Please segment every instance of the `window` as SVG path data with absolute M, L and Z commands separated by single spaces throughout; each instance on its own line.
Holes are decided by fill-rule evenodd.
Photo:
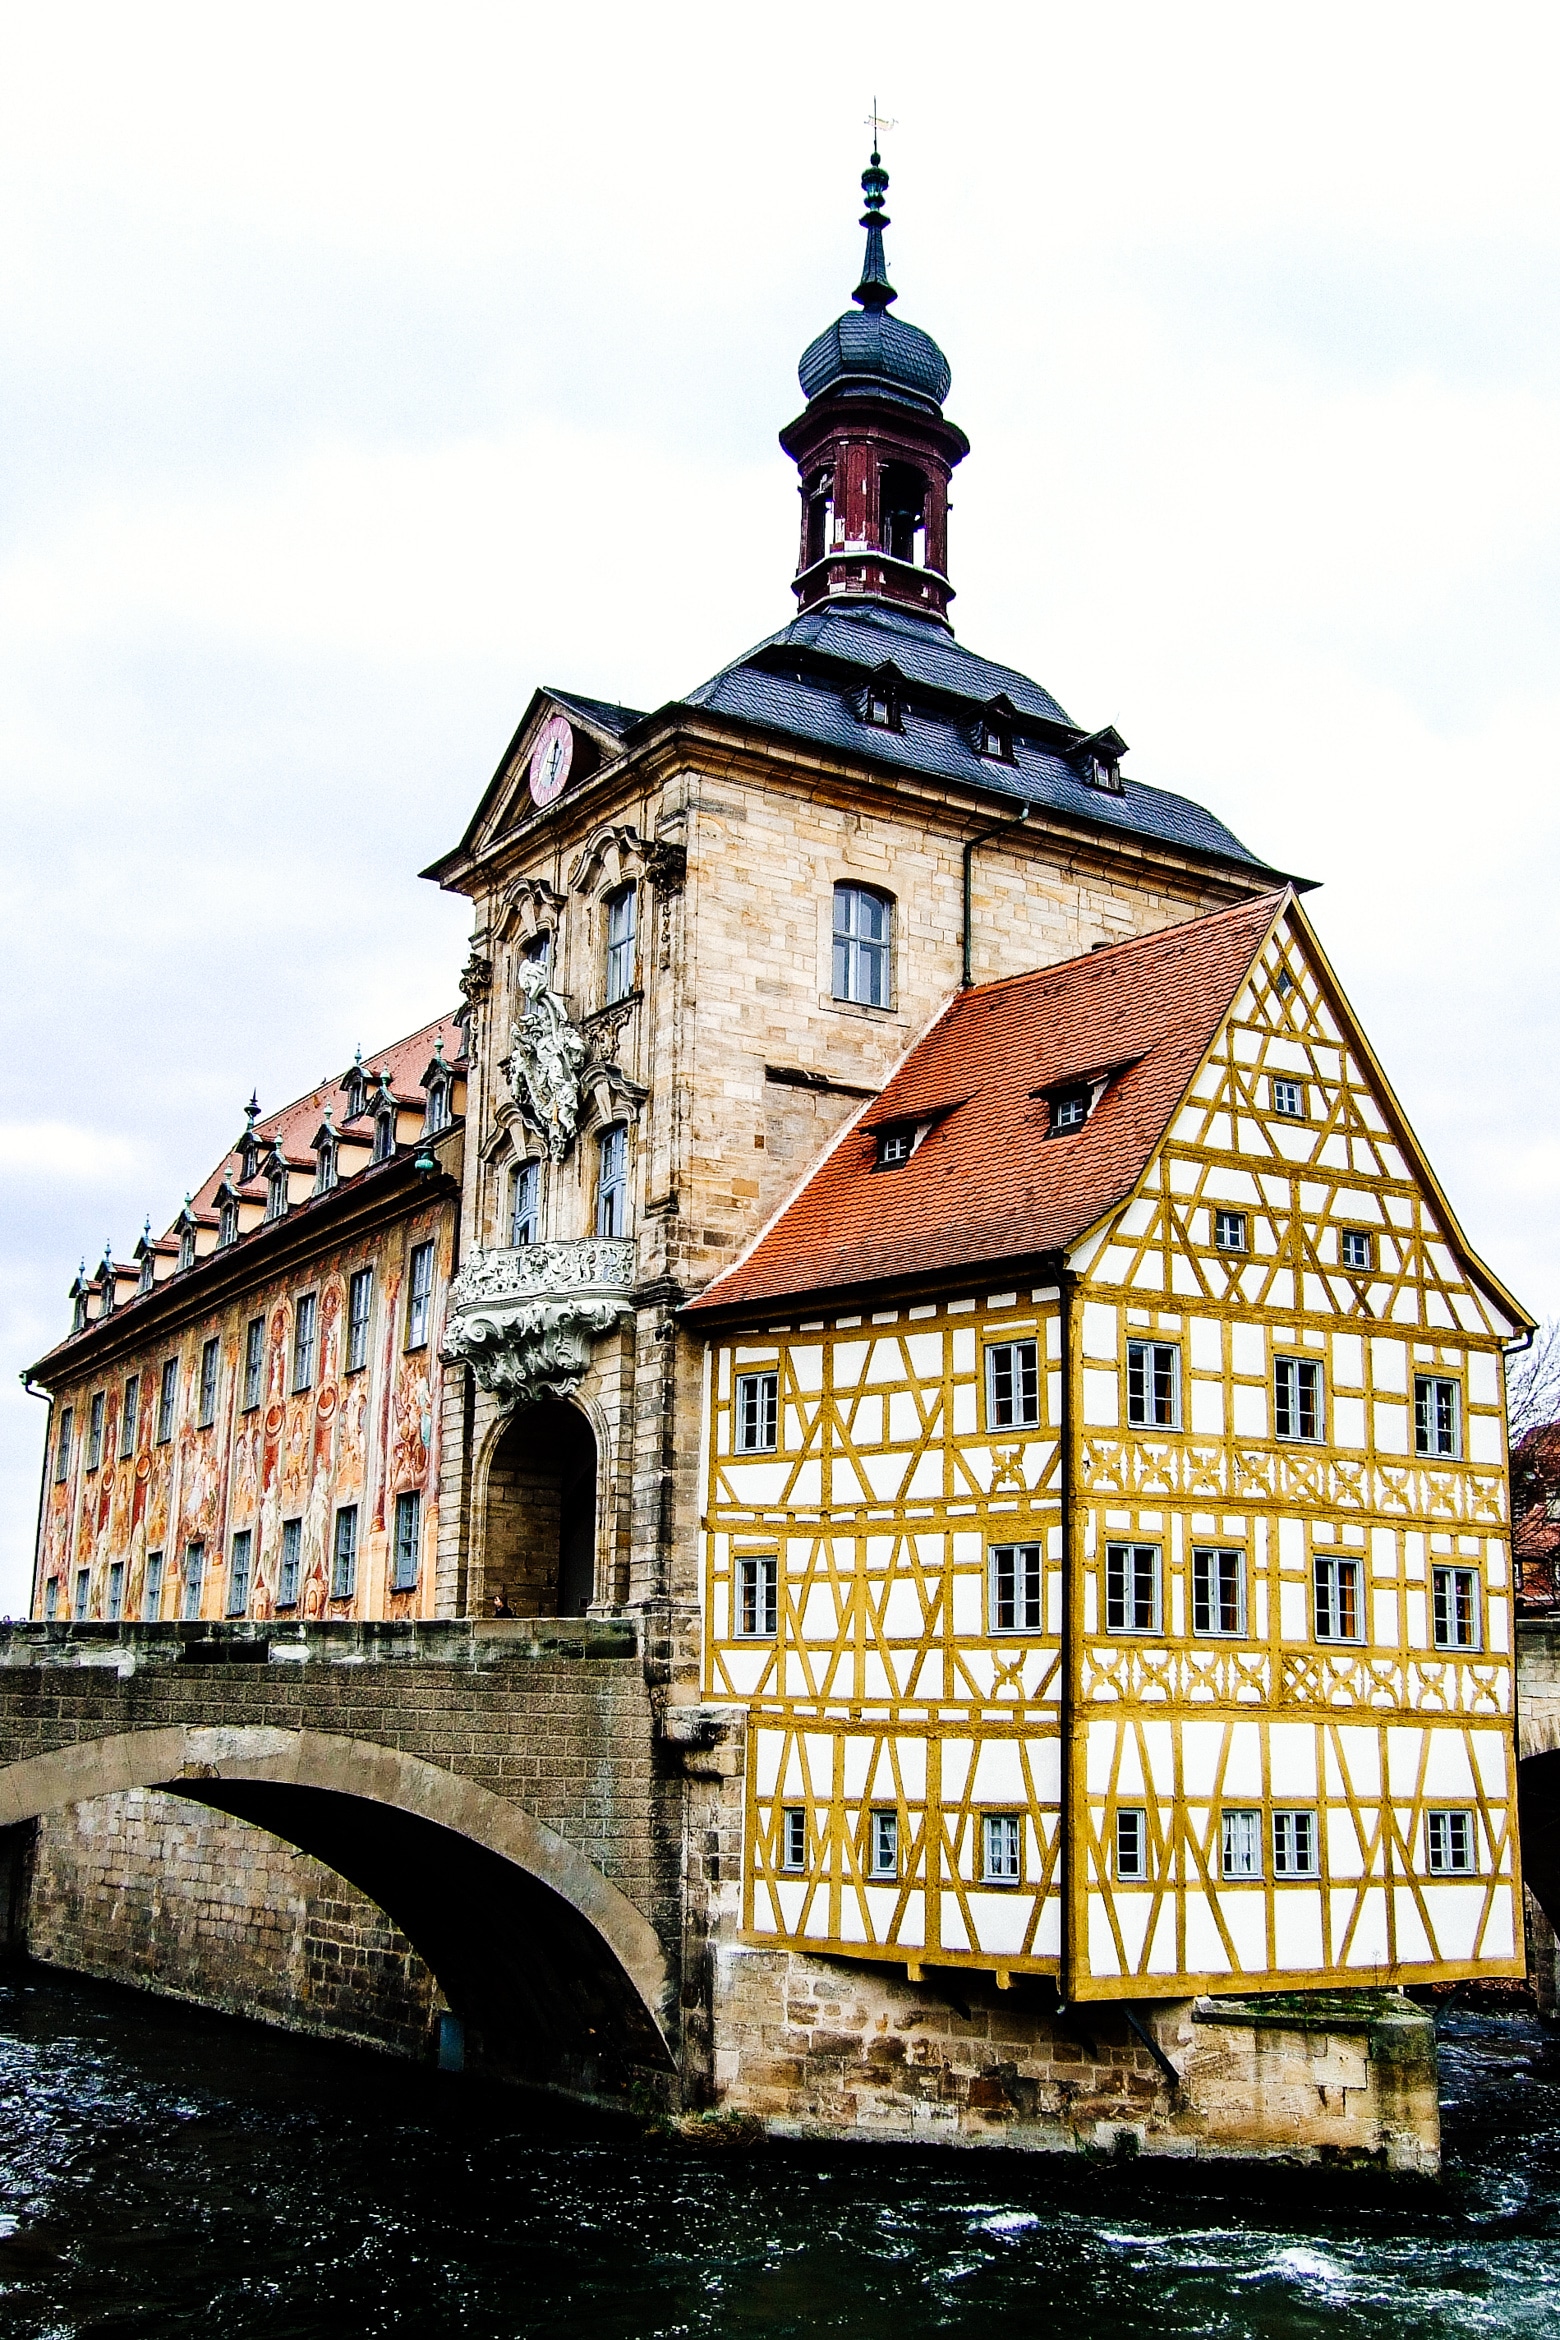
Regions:
M 925 511 L 926 485 L 923 475 L 911 465 L 895 462 L 883 465 L 880 474 L 881 546 L 894 560 L 916 566 L 925 566 Z
M 85 1467 L 90 1472 L 98 1469 L 102 1459 L 105 1404 L 105 1392 L 93 1393 L 90 1401 L 88 1441 Z
M 1471 1874 L 1475 1869 L 1473 1815 L 1470 1810 L 1431 1810 L 1427 1815 L 1427 1842 L 1428 1868 L 1432 1874 Z
M 141 1296 L 148 1293 L 154 1288 L 155 1274 L 155 1252 L 148 1246 L 142 1256 L 138 1289 Z
M 982 1815 L 983 1883 L 995 1885 L 1016 1884 L 1021 1881 L 1021 1844 L 1019 1815 L 1010 1813 Z
M 1320 1365 L 1316 1360 L 1281 1357 L 1275 1360 L 1275 1435 L 1282 1440 L 1316 1441 L 1322 1437 L 1322 1394 Z
M 1294 979 L 1287 967 L 1280 966 L 1275 977 L 1275 987 L 1280 998 L 1285 998 L 1295 988 Z
M 997 760 L 1012 761 L 1011 731 L 999 719 L 988 716 L 982 718 L 979 727 L 978 752 L 984 757 Z
M 526 962 L 538 966 L 546 975 L 550 970 L 553 939 L 551 930 L 542 929 L 530 937 L 523 947 L 522 957 Z
M 162 1364 L 160 1376 L 156 1438 L 159 1444 L 168 1442 L 172 1438 L 177 1394 L 177 1359 L 171 1357 Z
M 1042 1547 L 1036 1543 L 992 1547 L 990 1554 L 990 1629 L 994 1632 L 1035 1631 L 1043 1629 L 1043 1604 Z
M 372 1163 L 380 1163 L 389 1160 L 394 1153 L 396 1144 L 396 1113 L 393 1101 L 388 1099 L 375 1110 L 374 1138 L 371 1156 Z
M 880 1135 L 875 1166 L 880 1169 L 900 1166 L 909 1160 L 916 1147 L 916 1131 L 909 1126 L 884 1132 Z
M 824 558 L 834 541 L 834 476 L 831 469 L 826 469 L 814 475 L 808 487 L 806 514 L 806 542 L 805 565 L 810 566 Z
M 599 1237 L 620 1238 L 627 1232 L 627 1185 L 626 1130 L 621 1124 L 602 1131 L 598 1140 L 599 1153 L 596 1222 L 596 1232 Z
M 250 1597 L 252 1565 L 253 1531 L 247 1529 L 233 1533 L 231 1546 L 227 1612 L 230 1617 L 241 1617 L 247 1613 Z
M 856 885 L 837 884 L 834 893 L 832 996 L 838 1000 L 886 1008 L 890 1003 L 890 902 L 886 896 Z
M 630 885 L 621 888 L 608 897 L 606 905 L 607 930 L 605 999 L 608 1004 L 627 997 L 634 987 L 635 966 L 636 890 Z
M 1479 1584 L 1477 1571 L 1471 1568 L 1440 1566 L 1433 1568 L 1433 1637 L 1436 1648 L 1474 1650 L 1481 1648 Z
M 56 1483 L 63 1482 L 68 1474 L 70 1462 L 74 1414 L 73 1407 L 67 1407 L 62 1410 L 56 1439 L 54 1476 Z
M 778 1372 L 738 1374 L 736 1382 L 735 1435 L 736 1452 L 775 1451 L 778 1434 Z
M 90 1570 L 83 1566 L 76 1571 L 74 1588 L 73 1615 L 74 1619 L 79 1621 L 86 1620 L 88 1613 L 90 1585 Z
M 314 1189 L 316 1196 L 332 1191 L 337 1185 L 339 1178 L 339 1150 L 333 1135 L 322 1134 L 316 1144 L 316 1170 Z
M 1459 1426 L 1459 1384 L 1451 1378 L 1419 1375 L 1415 1377 L 1415 1444 L 1417 1454 L 1454 1458 L 1460 1451 Z
M 1081 1127 L 1089 1116 L 1089 1090 L 1079 1087 L 1059 1092 L 1050 1099 L 1049 1135 L 1063 1134 Z
M 424 1134 L 431 1135 L 443 1130 L 449 1124 L 449 1086 L 447 1080 L 436 1078 L 430 1082 L 425 1093 Z
M 363 1370 L 367 1364 L 373 1289 L 373 1268 L 356 1270 L 349 1279 L 346 1369 L 349 1373 Z
M 409 1266 L 406 1346 L 410 1350 L 426 1346 L 429 1338 L 434 1269 L 434 1243 L 429 1241 L 415 1247 L 411 1254 Z
M 419 1576 L 422 1523 L 422 1495 L 416 1490 L 399 1493 L 396 1500 L 395 1525 L 391 1590 L 399 1592 L 415 1589 Z
M 77 1333 L 84 1329 L 88 1320 L 88 1297 L 85 1288 L 79 1287 L 74 1290 L 73 1297 L 72 1332 Z
M 289 1190 L 288 1171 L 285 1162 L 278 1160 L 267 1171 L 267 1199 L 265 1209 L 266 1222 L 273 1222 L 286 1214 L 289 1202 Z
M 292 1385 L 294 1393 L 306 1391 L 312 1386 L 314 1374 L 317 1313 L 317 1296 L 311 1293 L 300 1296 L 295 1304 L 294 1325 L 294 1365 Z
M 1225 1880 L 1257 1879 L 1262 1875 L 1261 1855 L 1262 1841 L 1261 1812 L 1253 1809 L 1226 1810 L 1222 1814 L 1222 1875 Z
M 1351 1558 L 1318 1558 L 1314 1562 L 1314 1592 L 1315 1638 L 1352 1641 L 1361 1639 L 1360 1562 Z
M 534 1159 L 518 1164 L 513 1174 L 510 1226 L 510 1244 L 515 1247 L 533 1244 L 540 1239 L 541 1162 Z
M 891 1810 L 874 1810 L 870 1816 L 869 1873 L 875 1878 L 896 1878 L 899 1870 L 898 1814 Z
M 1246 1214 L 1231 1210 L 1217 1210 L 1214 1219 L 1214 1237 L 1217 1248 L 1244 1253 L 1248 1247 Z
M 245 1411 L 254 1410 L 260 1403 L 263 1385 L 263 1367 L 264 1319 L 258 1317 L 249 1321 L 246 1329 L 242 1404 Z
M 1239 1550 L 1193 1548 L 1193 1632 L 1199 1635 L 1242 1635 L 1246 1630 L 1246 1615 L 1243 1556 Z
M 1373 1244 L 1370 1232 L 1362 1229 L 1346 1228 L 1340 1233 L 1340 1262 L 1347 1271 L 1370 1272 L 1373 1266 Z
M 180 1228 L 177 1264 L 179 1270 L 185 1270 L 193 1266 L 196 1257 L 195 1234 L 195 1225 L 191 1222 L 185 1224 Z
M 777 1629 L 778 1562 L 776 1556 L 741 1556 L 737 1563 L 737 1633 L 742 1637 L 773 1638 Z
M 147 1621 L 158 1621 L 161 1613 L 164 1567 L 164 1559 L 161 1549 L 148 1554 L 143 1589 L 143 1618 Z
M 1144 1544 L 1114 1543 L 1107 1544 L 1106 1589 L 1106 1628 L 1113 1632 L 1157 1633 L 1160 1629 L 1160 1597 L 1161 1557 L 1159 1547 Z
M 1117 1807 L 1115 1823 L 1115 1877 L 1123 1881 L 1141 1881 L 1148 1877 L 1147 1813 L 1141 1809 Z
M 199 1619 L 203 1591 L 205 1562 L 205 1546 L 203 1541 L 193 1541 L 186 1548 L 184 1572 L 184 1588 L 182 1615 L 187 1620 Z
M 332 1555 L 331 1599 L 349 1599 L 355 1594 L 358 1530 L 358 1509 L 355 1504 L 340 1508 L 336 1513 Z
M 59 1596 L 59 1577 L 51 1576 L 45 1581 L 44 1592 L 44 1616 L 46 1621 L 53 1621 L 58 1616 Z
M 140 1375 L 136 1374 L 127 1378 L 124 1386 L 120 1430 L 120 1457 L 125 1460 L 134 1454 L 139 1410 Z
M 1180 1422 L 1179 1351 L 1175 1344 L 1132 1340 L 1127 1345 L 1128 1422 L 1133 1426 L 1179 1428 Z
M 1037 1342 L 1029 1340 L 988 1346 L 986 1351 L 987 1373 L 987 1428 L 995 1430 L 1039 1425 L 1038 1355 Z
M 210 1427 L 214 1420 L 216 1411 L 220 1354 L 220 1342 L 216 1337 L 203 1343 L 200 1366 L 197 1428 Z
M 1273 1078 L 1271 1091 L 1273 1112 L 1281 1118 L 1306 1119 L 1305 1089 L 1299 1081 Z
M 796 1871 L 806 1867 L 806 1807 L 786 1807 L 782 1815 L 781 1865 L 784 1869 Z
M 868 685 L 863 708 L 864 721 L 872 727 L 896 730 L 901 728 L 899 713 L 899 696 L 895 680 L 890 676 L 879 676 Z
M 1292 1878 L 1315 1878 L 1319 1873 L 1317 1821 L 1315 1812 L 1308 1809 L 1274 1811 L 1272 1821 L 1273 1874 L 1275 1879 Z
M 298 1601 L 301 1566 L 302 1520 L 295 1518 L 283 1522 L 277 1601 L 278 1609 L 295 1607 Z

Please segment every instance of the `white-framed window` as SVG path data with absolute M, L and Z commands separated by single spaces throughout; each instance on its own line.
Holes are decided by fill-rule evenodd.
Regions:
M 247 1613 L 251 1591 L 253 1530 L 245 1529 L 234 1533 L 231 1540 L 227 1609 L 229 1617 L 242 1617 Z
M 1279 1117 L 1302 1120 L 1307 1118 L 1305 1086 L 1297 1080 L 1274 1077 L 1271 1086 L 1272 1111 Z
M 628 1211 L 627 1133 L 625 1126 L 617 1124 L 602 1131 L 598 1139 L 598 1162 L 596 1234 L 605 1238 L 620 1238 L 627 1233 Z
M 1247 1218 L 1245 1213 L 1236 1210 L 1220 1209 L 1214 1213 L 1214 1236 L 1216 1247 L 1225 1250 L 1244 1253 L 1248 1248 Z
M 56 1439 L 54 1473 L 55 1483 L 62 1483 L 67 1478 L 70 1464 L 74 1417 L 74 1407 L 67 1406 L 61 1411 Z
M 1159 1546 L 1143 1543 L 1111 1542 L 1106 1546 L 1106 1630 L 1122 1633 L 1158 1633 L 1161 1628 L 1161 1552 Z
M 899 1873 L 899 1826 L 897 1810 L 876 1808 L 870 1814 L 869 1855 L 869 1874 L 875 1878 L 896 1878 Z
M 294 1365 L 292 1385 L 295 1394 L 312 1388 L 314 1378 L 317 1317 L 317 1296 L 311 1292 L 300 1296 L 295 1303 L 294 1320 Z
M 1417 1454 L 1454 1459 L 1460 1452 L 1460 1390 L 1457 1380 L 1446 1376 L 1415 1375 L 1415 1445 Z
M 1090 1106 L 1090 1091 L 1082 1086 L 1059 1091 L 1050 1098 L 1049 1134 L 1053 1136 L 1081 1128 L 1088 1119 Z
M 302 1519 L 295 1518 L 283 1521 L 277 1599 L 278 1609 L 293 1608 L 298 1602 L 301 1564 Z
M 736 1563 L 736 1632 L 739 1637 L 773 1639 L 777 1631 L 778 1615 L 778 1558 L 774 1555 L 740 1555 Z
M 447 1079 L 436 1077 L 429 1082 L 425 1092 L 424 1135 L 431 1135 L 442 1131 L 450 1122 L 449 1085 Z
M 398 1593 L 416 1588 L 420 1570 L 422 1522 L 422 1496 L 419 1490 L 401 1492 L 396 1499 L 391 1589 Z
M 1221 1875 L 1226 1880 L 1258 1878 L 1262 1875 L 1262 1815 L 1259 1809 L 1226 1809 L 1221 1813 Z
M 1275 1810 L 1272 1815 L 1272 1859 L 1274 1879 L 1313 1878 L 1319 1875 L 1319 1840 L 1316 1813 L 1311 1808 Z
M 872 727 L 900 730 L 898 691 L 890 678 L 879 678 L 868 685 L 864 705 L 864 719 Z
M 1426 1821 L 1427 1865 L 1431 1874 L 1472 1874 L 1475 1870 L 1474 1813 L 1466 1809 L 1437 1809 L 1428 1811 Z
M 1114 1840 L 1114 1874 L 1119 1881 L 1143 1881 L 1149 1875 L 1147 1814 L 1145 1809 L 1118 1806 L 1115 1817 Z
M 1022 1845 L 1021 1816 L 1016 1813 L 984 1813 L 982 1821 L 983 1882 L 989 1885 L 1020 1884 L 1022 1872 Z
M 1345 1270 L 1353 1272 L 1370 1272 L 1374 1266 L 1372 1236 L 1369 1230 L 1358 1228 L 1344 1228 L 1340 1233 L 1340 1261 Z
M 177 1268 L 182 1271 L 192 1268 L 196 1259 L 196 1228 L 191 1220 L 180 1226 L 177 1259 Z
M 337 1186 L 339 1177 L 339 1160 L 338 1149 L 333 1136 L 322 1134 L 316 1149 L 316 1172 L 313 1190 L 317 1196 L 331 1191 Z
M 133 1374 L 126 1379 L 122 1395 L 119 1450 L 121 1459 L 128 1459 L 134 1454 L 139 1414 L 140 1374 Z
M 204 1541 L 196 1540 L 187 1544 L 184 1565 L 182 1615 L 187 1620 L 199 1619 L 203 1593 L 206 1555 Z
M 246 1327 L 243 1384 L 242 1411 L 251 1411 L 259 1406 L 263 1392 L 264 1343 L 264 1317 L 250 1319 Z
M 1127 1347 L 1127 1417 L 1130 1426 L 1179 1429 L 1181 1423 L 1180 1352 L 1175 1343 L 1129 1340 Z
M 636 890 L 633 885 L 625 885 L 611 894 L 606 901 L 606 937 L 605 1002 L 610 1004 L 627 996 L 635 985 Z
M 1193 1632 L 1199 1636 L 1242 1636 L 1247 1631 L 1244 1556 L 1239 1549 L 1193 1547 Z
M 199 1428 L 210 1427 L 215 1420 L 220 1360 L 220 1340 L 214 1336 L 203 1344 L 200 1360 L 197 1424 Z
M 1275 1436 L 1281 1440 L 1320 1441 L 1323 1435 L 1323 1393 L 1321 1364 L 1315 1359 L 1281 1356 L 1274 1359 L 1274 1414 Z
M 892 903 L 887 896 L 857 884 L 841 883 L 834 887 L 832 996 L 838 1000 L 885 1008 L 890 1005 Z
M 336 1511 L 333 1540 L 330 1597 L 334 1600 L 351 1598 L 355 1595 L 358 1542 L 358 1507 L 354 1504 L 341 1507 Z
M 1362 1638 L 1363 1616 L 1360 1588 L 1361 1565 L 1356 1558 L 1317 1556 L 1313 1564 L 1315 1638 L 1322 1640 L 1356 1641 Z
M 85 1621 L 88 1615 L 90 1590 L 90 1570 L 86 1567 L 81 1567 L 76 1570 L 72 1617 L 77 1621 Z
M 389 1160 L 396 1151 L 397 1114 L 393 1099 L 386 1098 L 374 1111 L 374 1137 L 371 1155 L 372 1162 L 379 1163 Z
M 910 1159 L 916 1148 L 916 1130 L 908 1126 L 885 1131 L 879 1136 L 876 1165 L 879 1169 L 899 1167 Z
M 405 1347 L 408 1351 L 425 1347 L 429 1341 L 434 1273 L 435 1244 L 430 1240 L 414 1247 L 409 1260 L 407 1311 Z
M 349 1279 L 347 1320 L 346 1371 L 351 1374 L 367 1367 L 373 1296 L 374 1272 L 371 1266 L 354 1271 Z
M 1033 1339 L 989 1344 L 986 1350 L 986 1380 L 987 1428 L 993 1430 L 1039 1426 L 1040 1400 L 1037 1342 Z
M 740 1453 L 770 1452 L 776 1450 L 778 1438 L 778 1371 L 759 1371 L 736 1376 L 735 1431 L 735 1450 Z
M 229 1247 L 236 1242 L 239 1231 L 239 1214 L 237 1200 L 229 1196 L 223 1200 L 219 1213 L 218 1248 Z
M 804 1870 L 807 1862 L 807 1815 L 805 1807 L 792 1806 L 783 1808 L 781 1835 L 781 1866 L 790 1871 Z
M 1043 1630 L 1043 1550 L 1039 1542 L 993 1546 L 988 1554 L 989 1578 L 990 1630 L 995 1633 L 1028 1632 Z
M 178 1360 L 170 1357 L 162 1365 L 160 1375 L 156 1437 L 158 1444 L 166 1443 L 172 1438 L 177 1396 Z
M 60 1578 L 56 1575 L 51 1575 L 46 1579 L 44 1587 L 44 1617 L 47 1622 L 57 1619 L 59 1608 Z
M 540 1237 L 541 1161 L 533 1157 L 517 1164 L 512 1175 L 509 1243 L 516 1248 L 537 1242 Z
M 164 1569 L 164 1556 L 162 1550 L 154 1550 L 148 1554 L 143 1585 L 143 1620 L 156 1622 L 160 1617 L 162 1604 Z
M 124 1561 L 113 1561 L 108 1571 L 107 1608 L 106 1613 L 109 1621 L 118 1621 L 122 1618 L 125 1571 Z
M 1434 1645 L 1442 1649 L 1477 1650 L 1482 1646 L 1480 1589 L 1478 1571 L 1472 1567 L 1437 1566 L 1432 1569 L 1432 1604 Z
M 102 1459 L 106 1394 L 100 1390 L 91 1396 L 89 1411 L 89 1423 L 85 1466 L 88 1472 L 96 1471 L 100 1467 Z
M 265 1219 L 271 1223 L 287 1213 L 289 1202 L 289 1174 L 285 1161 L 277 1161 L 267 1173 L 267 1199 L 265 1209 Z

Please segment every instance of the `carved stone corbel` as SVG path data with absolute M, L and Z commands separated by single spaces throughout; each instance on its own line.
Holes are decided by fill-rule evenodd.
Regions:
M 645 871 L 650 882 L 662 896 L 680 893 L 685 886 L 687 870 L 687 845 L 668 839 L 657 838 L 645 846 L 643 858 Z
M 578 1242 L 548 1243 L 477 1253 L 452 1283 L 444 1353 L 447 1362 L 469 1364 L 481 1388 L 508 1409 L 546 1397 L 572 1397 L 589 1366 L 595 1341 L 630 1311 L 637 1248 L 631 1239 L 594 1239 Z

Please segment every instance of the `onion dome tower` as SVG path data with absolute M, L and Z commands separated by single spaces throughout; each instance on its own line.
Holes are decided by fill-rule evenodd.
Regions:
M 889 313 L 897 295 L 888 278 L 883 245 L 884 198 L 889 182 L 875 145 L 864 176 L 866 250 L 862 278 L 851 297 L 859 309 L 844 313 L 808 346 L 798 371 L 808 406 L 780 435 L 780 444 L 799 467 L 802 510 L 800 559 L 793 585 L 801 610 L 863 600 L 905 605 L 945 623 L 953 591 L 947 576 L 948 485 L 952 470 L 969 450 L 967 438 L 941 413 L 952 375 L 945 356 L 931 336 Z

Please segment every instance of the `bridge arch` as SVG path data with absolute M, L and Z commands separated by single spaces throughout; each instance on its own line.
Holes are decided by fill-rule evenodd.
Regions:
M 254 1823 L 324 1862 L 369 1896 L 401 1929 L 428 1965 L 463 2024 L 472 2065 L 504 2076 L 592 2097 L 618 2094 L 633 2076 L 671 2073 L 674 1992 L 660 1938 L 638 1907 L 577 1849 L 518 1804 L 421 1758 L 345 1735 L 258 1725 L 171 1724 L 87 1739 L 0 1768 L 0 1828 L 132 1789 L 164 1789 Z

